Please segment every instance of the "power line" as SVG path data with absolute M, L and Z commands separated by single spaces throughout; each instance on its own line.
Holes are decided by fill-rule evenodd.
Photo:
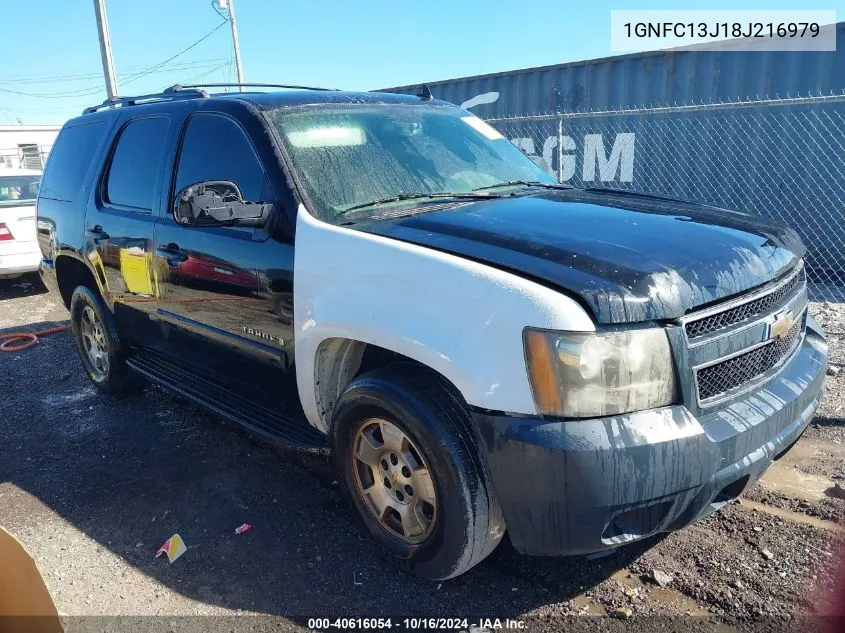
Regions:
M 122 84 L 125 84 L 147 75 L 170 62 L 196 46 L 209 37 L 223 26 L 227 23 L 226 22 L 222 22 L 201 38 L 169 58 L 149 68 L 150 69 L 139 74 L 133 78 L 127 81 L 123 81 Z
M 221 22 L 214 28 L 203 36 L 174 55 L 144 70 L 129 76 L 129 77 L 120 83 L 124 85 L 153 73 L 170 62 L 192 49 L 212 35 L 228 22 Z M 93 87 L 69 91 L 52 93 L 30 93 L 19 91 L 0 88 L 0 92 L 4 93 L 37 98 L 55 99 L 56 98 L 65 98 L 69 96 L 93 96 L 102 92 L 102 86 L 95 87 Z
M 0 85 L 12 85 L 46 83 L 56 83 L 76 81 L 87 79 L 91 79 L 99 77 L 101 73 L 97 72 L 91 72 L 85 73 L 79 72 L 75 74 L 56 75 L 52 74 L 43 75 L 33 74 L 29 74 L 21 76 L 26 78 L 19 78 L 13 75 L 6 78 L 0 78 Z M 190 68 L 216 65 L 231 58 L 220 57 L 195 60 L 177 65 L 170 65 L 168 70 L 182 70 Z M 121 73 L 131 74 L 148 69 L 148 65 L 135 65 L 119 69 Z
M 187 84 L 203 78 L 216 72 L 230 65 L 230 61 L 227 61 L 211 69 L 184 79 L 179 80 L 177 83 L 182 84 Z
M 0 78 L 0 81 L 16 81 L 20 79 L 24 79 L 33 78 L 37 80 L 78 76 L 97 76 L 100 74 L 95 71 L 85 71 L 77 70 L 75 75 L 66 73 L 58 75 L 53 71 L 45 73 L 38 73 L 26 72 L 6 75 L 5 78 Z M 148 64 L 139 64 L 122 67 L 123 72 L 130 71 L 138 71 L 148 68 Z M 184 63 L 208 63 L 222 61 L 223 57 L 215 58 L 203 58 Z
M 61 107 L 39 108 L 26 108 L 26 112 L 47 114 L 54 113 L 64 113 L 83 107 L 77 103 L 79 99 L 84 99 L 85 104 L 88 100 L 84 97 L 78 97 L 74 99 L 66 101 L 67 105 Z M 215 65 L 209 69 L 190 76 L 177 79 L 172 83 L 190 83 L 206 77 L 216 72 L 231 67 L 231 59 L 224 59 L 222 62 Z M 157 73 L 173 73 L 199 67 L 206 67 L 210 65 L 206 62 L 200 66 L 188 64 L 157 71 Z M 0 112 L 12 125 L 14 122 L 9 115 L 15 116 L 16 110 L 0 107 Z
M 230 64 L 229 59 L 217 59 L 218 63 L 186 64 L 164 68 L 155 71 L 150 76 L 161 77 L 161 82 L 170 85 L 176 83 L 186 83 L 185 80 L 180 79 L 180 75 L 184 76 L 185 71 L 197 71 L 208 72 Z M 88 103 L 93 95 L 102 95 L 102 88 L 97 88 L 88 94 L 82 93 L 59 98 L 43 98 L 42 103 L 57 103 L 68 104 L 64 107 L 54 107 L 42 108 L 26 106 L 22 109 L 33 112 L 45 112 L 62 111 L 68 108 L 74 109 Z M 22 110 L 21 106 L 17 106 L 16 110 Z M 27 97 L 19 97 L 24 100 Z
M 37 94 L 0 88 L 0 92 L 4 93 L 35 98 L 44 98 L 48 99 L 65 98 L 69 96 L 91 96 L 102 91 L 102 88 L 88 88 L 76 91 L 72 91 L 61 93 Z
M 12 111 L 6 108 L 0 107 L 0 111 L 6 119 L 10 124 L 14 125 L 14 123 L 11 118 L 7 112 L 14 114 Z

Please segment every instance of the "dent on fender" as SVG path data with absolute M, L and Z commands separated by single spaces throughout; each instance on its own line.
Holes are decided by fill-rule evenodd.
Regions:
M 573 299 L 535 282 L 462 257 L 378 235 L 328 224 L 315 218 L 300 205 L 296 230 L 294 319 L 297 378 L 301 401 L 311 424 L 326 431 L 328 426 L 327 412 L 321 410 L 315 390 L 322 388 L 317 377 L 320 344 L 331 338 L 344 338 L 380 346 L 418 361 L 443 375 L 456 386 L 469 404 L 483 409 L 536 414 L 524 361 L 523 328 L 534 327 L 569 331 L 594 331 L 595 327 L 588 313 Z

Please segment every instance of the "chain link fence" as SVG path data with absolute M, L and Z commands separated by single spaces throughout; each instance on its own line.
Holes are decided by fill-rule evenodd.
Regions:
M 568 113 L 486 119 L 547 172 L 575 186 L 612 187 L 681 197 L 782 220 L 798 231 L 809 250 L 806 260 L 812 298 L 845 302 L 845 94 Z
M 45 164 L 52 146 L 31 144 L 32 145 L 20 145 L 14 148 L 4 149 L 0 149 L 0 170 L 7 168 L 18 168 L 42 170 Z

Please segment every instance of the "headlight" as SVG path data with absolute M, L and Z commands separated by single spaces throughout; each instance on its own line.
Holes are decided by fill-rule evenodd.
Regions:
M 542 414 L 570 417 L 597 417 L 624 413 L 669 405 L 677 401 L 677 381 L 666 331 L 657 327 L 601 333 L 562 333 L 525 328 L 525 348 L 528 371 L 538 412 Z

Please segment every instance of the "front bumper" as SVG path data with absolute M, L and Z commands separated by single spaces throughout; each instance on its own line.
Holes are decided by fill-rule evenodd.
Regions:
M 503 510 L 510 537 L 517 550 L 530 555 L 586 554 L 605 550 L 661 532 L 679 529 L 709 514 L 740 494 L 798 439 L 814 415 L 822 394 L 827 364 L 827 346 L 819 326 L 811 318 L 799 352 L 769 382 L 732 403 L 695 417 L 684 405 L 590 420 L 545 420 L 475 412 L 473 416 L 484 440 L 492 483 Z

